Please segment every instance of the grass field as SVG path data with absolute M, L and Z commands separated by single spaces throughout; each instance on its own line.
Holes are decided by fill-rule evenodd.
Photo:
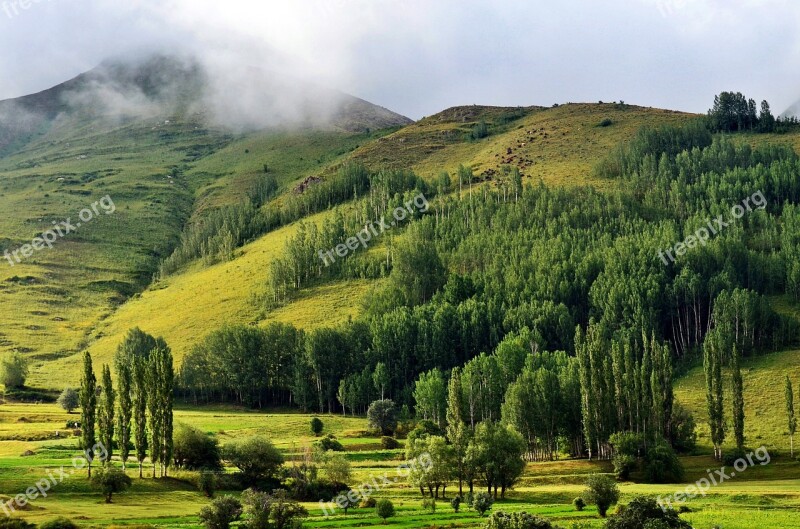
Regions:
M 105 504 L 88 482 L 84 470 L 75 470 L 72 461 L 79 452 L 76 439 L 63 427 L 70 416 L 53 405 L 0 404 L 0 496 L 13 497 L 47 475 L 48 471 L 63 466 L 69 475 L 50 491 L 46 498 L 39 498 L 18 515 L 35 522 L 41 522 L 63 514 L 88 528 L 115 524 L 147 524 L 188 529 L 199 527 L 198 512 L 208 501 L 194 486 L 196 474 L 176 471 L 169 479 L 139 479 L 135 470 L 129 470 L 135 481 L 130 491 L 116 496 L 112 505 Z M 777 455 L 766 467 L 758 465 L 710 491 L 709 495 L 688 502 L 691 512 L 682 516 L 697 528 L 710 528 L 716 525 L 729 529 L 775 529 L 792 527 L 800 509 L 800 464 Z M 399 475 L 397 468 L 402 462 L 402 450 L 382 451 L 378 437 L 367 437 L 364 418 L 322 416 L 326 432 L 334 433 L 341 439 L 354 466 L 353 487 L 384 474 L 393 483 L 375 495 L 392 499 L 399 512 L 388 524 L 395 527 L 479 527 L 486 521 L 466 508 L 456 514 L 446 501 L 440 500 L 434 514 L 423 509 L 418 491 L 411 488 Z M 603 526 L 592 505 L 582 512 L 576 512 L 571 504 L 573 498 L 582 494 L 584 478 L 591 473 L 611 471 L 609 462 L 568 461 L 528 464 L 524 477 L 506 500 L 496 503 L 493 510 L 516 511 L 523 510 L 553 519 L 566 528 L 576 522 L 585 522 L 589 528 Z M 311 415 L 273 411 L 255 412 L 220 406 L 203 408 L 179 407 L 175 414 L 175 422 L 190 424 L 215 435 L 224 443 L 232 439 L 258 433 L 271 438 L 282 451 L 291 454 L 314 441 L 308 428 Z M 305 525 L 312 528 L 378 527 L 383 525 L 371 509 L 356 509 L 347 514 L 324 515 L 319 503 L 305 503 L 311 514 Z M 647 485 L 624 483 L 621 487 L 623 503 L 636 495 L 667 496 L 682 489 L 683 485 Z M 709 456 L 684 458 L 688 481 L 704 476 L 707 468 L 719 468 Z M 452 485 L 448 490 L 448 498 L 456 492 Z

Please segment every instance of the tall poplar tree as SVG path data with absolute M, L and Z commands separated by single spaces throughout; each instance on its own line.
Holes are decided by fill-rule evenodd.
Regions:
M 133 434 L 134 446 L 136 453 L 136 458 L 139 468 L 139 477 L 143 478 L 143 463 L 147 456 L 147 437 L 148 433 L 147 426 L 148 380 L 147 359 L 143 356 L 138 355 L 133 357 L 132 370 L 132 384 L 133 400 L 132 404 L 133 418 Z
M 111 376 L 110 368 L 107 364 L 102 367 L 102 381 L 99 405 L 98 420 L 99 437 L 104 448 L 105 456 L 103 461 L 104 467 L 111 460 L 113 453 L 113 445 L 115 424 L 114 420 L 115 412 L 115 393 Z
M 706 338 L 703 348 L 704 356 L 704 368 L 706 384 L 707 409 L 712 442 L 714 446 L 714 455 L 719 461 L 722 457 L 721 446 L 725 437 L 722 376 L 720 339 L 717 331 L 712 331 Z
M 95 427 L 97 402 L 96 387 L 96 378 L 93 371 L 92 358 L 86 350 L 83 360 L 83 374 L 81 384 L 80 396 L 81 406 L 81 440 L 87 461 L 88 477 L 91 478 L 91 464 L 94 458 L 94 448 L 96 444 Z
M 786 377 L 785 391 L 786 407 L 788 419 L 788 428 L 790 439 L 790 449 L 791 457 L 794 457 L 793 444 L 793 437 L 796 432 L 797 420 L 795 415 L 793 389 L 791 381 L 788 375 Z
M 745 418 L 743 388 L 743 382 L 740 365 L 740 351 L 735 346 L 732 353 L 732 388 L 733 422 L 734 436 L 737 448 L 741 452 L 744 448 L 744 424 Z
M 121 461 L 124 470 L 129 457 L 131 433 L 131 422 L 133 411 L 133 385 L 132 364 L 133 358 L 122 354 L 118 351 L 115 357 L 115 369 L 117 377 L 118 398 L 117 425 L 116 429 Z

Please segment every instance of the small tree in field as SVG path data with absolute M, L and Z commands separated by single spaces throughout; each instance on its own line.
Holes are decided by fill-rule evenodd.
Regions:
M 70 388 L 66 388 L 60 395 L 57 401 L 58 405 L 70 414 L 76 409 L 80 406 L 80 397 L 78 393 L 75 389 Z
M 28 360 L 18 353 L 16 353 L 4 360 L 0 364 L 0 382 L 8 389 L 16 389 L 23 388 L 29 372 Z
M 317 417 L 313 417 L 311 421 L 310 426 L 313 434 L 318 437 L 322 432 L 324 428 L 324 424 L 323 424 L 322 420 Z
M 200 520 L 207 529 L 229 529 L 232 522 L 240 519 L 243 510 L 241 502 L 232 496 L 224 496 L 213 500 L 211 504 L 201 509 L 199 516 Z
M 605 517 L 610 506 L 618 502 L 620 495 L 617 482 L 607 476 L 596 474 L 589 477 L 586 483 L 587 489 L 585 496 L 591 502 L 596 504 L 601 517 Z
M 367 414 L 370 427 L 381 431 L 383 435 L 392 435 L 397 426 L 397 408 L 392 400 L 387 399 L 375 401 L 369 406 Z
M 492 495 L 485 492 L 478 492 L 474 497 L 472 503 L 472 508 L 482 517 L 486 512 L 490 510 L 494 502 Z
M 384 524 L 388 523 L 387 522 L 388 518 L 395 516 L 395 509 L 393 504 L 390 500 L 386 499 L 382 499 L 377 502 L 376 507 L 376 513 L 379 517 L 383 519 Z
M 112 503 L 112 495 L 115 493 L 121 493 L 125 491 L 131 486 L 132 482 L 130 477 L 122 471 L 114 468 L 102 468 L 93 475 L 92 482 L 101 489 L 105 497 L 107 503 Z

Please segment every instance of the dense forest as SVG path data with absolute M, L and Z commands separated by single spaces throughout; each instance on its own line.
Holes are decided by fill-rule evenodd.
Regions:
M 773 310 L 769 297 L 784 294 L 800 297 L 799 158 L 790 147 L 775 145 L 755 149 L 731 136 L 713 136 L 704 120 L 678 127 L 645 129 L 598 164 L 598 173 L 621 184 L 615 192 L 600 193 L 588 187 L 551 189 L 543 185 L 523 185 L 509 170 L 494 182 L 477 185 L 468 168 L 429 184 L 407 171 L 369 173 L 356 165 L 343 168 L 339 176 L 354 187 L 352 205 L 338 208 L 321 226 L 306 222 L 273 265 L 262 302 L 272 306 L 313 284 L 355 278 L 385 278 L 368 298 L 361 318 L 341 326 L 304 332 L 289 325 L 231 326 L 212 332 L 184 360 L 178 382 L 183 395 L 199 402 L 227 400 L 254 406 L 287 404 L 322 412 L 364 413 L 374 400 L 388 398 L 443 428 L 456 418 L 473 429 L 480 423 L 502 421 L 524 435 L 530 459 L 554 458 L 558 452 L 610 456 L 615 433 L 634 432 L 646 443 L 665 439 L 676 445 L 690 418 L 673 403 L 671 384 L 674 371 L 696 363 L 731 366 L 741 357 L 778 349 L 798 339 L 797 323 Z M 319 249 L 331 247 L 420 192 L 429 197 L 430 209 L 417 213 L 407 229 L 378 242 L 378 252 L 356 252 L 328 267 L 316 256 Z M 711 238 L 691 246 L 667 264 L 658 255 L 719 217 L 725 220 Z M 300 196 L 291 206 L 308 213 L 318 210 L 317 198 Z M 734 207 L 754 195 L 763 198 L 763 205 L 736 214 Z M 714 403 L 714 376 L 709 376 L 709 401 Z

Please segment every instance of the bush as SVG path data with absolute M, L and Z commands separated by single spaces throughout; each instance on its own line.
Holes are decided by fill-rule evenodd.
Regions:
M 617 483 L 606 475 L 594 474 L 589 477 L 586 482 L 587 488 L 585 496 L 587 500 L 595 504 L 601 517 L 605 517 L 610 506 L 618 502 L 620 494 Z
M 631 455 L 623 454 L 615 454 L 612 461 L 615 475 L 618 480 L 628 480 L 632 471 L 636 469 L 637 463 L 637 459 Z
M 428 498 L 426 497 L 422 502 L 422 508 L 426 510 L 430 511 L 431 514 L 434 514 L 436 510 L 436 502 L 435 498 Z
M 613 125 L 613 121 L 609 118 L 604 118 L 598 125 L 598 127 L 605 128 L 603 127 L 608 127 L 612 125 Z
M 393 401 L 388 399 L 374 401 L 369 407 L 367 413 L 370 428 L 380 430 L 383 435 L 391 435 L 397 427 L 397 410 Z
M 5 386 L 6 390 L 11 389 L 20 389 L 24 387 L 27 376 L 29 372 L 29 368 L 27 360 L 20 353 L 16 353 L 0 362 L 0 382 Z
M 376 513 L 378 517 L 382 518 L 386 525 L 388 518 L 395 516 L 395 509 L 393 504 L 390 500 L 386 499 L 382 499 L 376 502 Z
M 496 512 L 490 517 L 485 526 L 485 529 L 553 529 L 554 527 L 549 520 L 524 512 L 517 512 L 509 514 L 504 512 Z
M 573 501 L 573 505 L 577 511 L 581 511 L 585 508 L 586 504 L 582 497 L 576 497 Z
M 13 517 L 2 516 L 0 519 L 0 529 L 34 529 L 37 527 L 35 525 L 27 522 L 19 518 Z
M 460 509 L 460 507 L 462 500 L 460 496 L 456 496 L 451 499 L 450 504 L 451 506 L 454 510 L 454 512 L 458 513 Z
M 243 482 L 248 485 L 255 484 L 260 480 L 272 479 L 284 461 L 283 457 L 270 441 L 263 437 L 255 436 L 249 438 L 233 441 L 224 447 L 225 459 L 229 461 L 241 471 Z
M 217 482 L 216 475 L 212 472 L 208 471 L 204 471 L 200 473 L 198 481 L 198 489 L 202 492 L 209 498 L 213 498 L 217 486 Z
M 319 436 L 322 432 L 324 428 L 324 424 L 323 424 L 322 420 L 317 417 L 313 417 L 310 424 L 311 431 L 315 436 Z
M 671 509 L 663 510 L 655 500 L 647 497 L 636 497 L 627 506 L 608 520 L 605 529 L 691 529 L 691 525 L 680 519 L 675 511 Z
M 488 511 L 490 510 L 494 502 L 493 497 L 489 494 L 485 492 L 478 492 L 474 497 L 471 504 L 472 508 L 482 516 Z
M 101 468 L 92 475 L 92 483 L 96 486 L 100 488 L 105 497 L 106 503 L 112 503 L 112 497 L 114 493 L 121 493 L 128 489 L 132 483 L 131 478 L 124 472 L 118 469 L 110 468 Z
M 232 522 L 239 520 L 243 512 L 242 505 L 237 499 L 231 496 L 225 496 L 213 500 L 210 505 L 203 507 L 199 514 L 200 521 L 208 529 L 229 529 Z
M 746 458 L 747 452 L 743 450 L 740 450 L 735 448 L 728 452 L 724 453 L 723 458 L 723 464 L 726 466 L 733 466 L 737 460 Z
M 365 497 L 361 502 L 359 506 L 359 507 L 363 509 L 368 508 L 376 508 L 377 503 L 375 499 L 376 498 L 369 497 Z
M 662 442 L 649 449 L 647 455 L 646 478 L 649 483 L 678 483 L 683 481 L 684 475 L 684 469 L 674 450 L 667 443 Z
M 57 402 L 59 406 L 70 414 L 76 409 L 80 406 L 80 399 L 79 395 L 77 391 L 71 388 L 65 388 L 58 398 Z
M 185 425 L 178 425 L 174 437 L 174 452 L 173 459 L 177 468 L 191 470 L 222 470 L 218 443 L 216 439 L 195 428 Z
M 389 450 L 400 448 L 400 443 L 394 438 L 390 436 L 381 436 L 381 444 L 384 449 Z
M 691 413 L 676 402 L 673 406 L 673 409 L 670 424 L 670 443 L 675 450 L 680 453 L 689 453 L 693 451 L 696 445 L 697 435 L 695 422 Z
M 352 474 L 351 464 L 344 454 L 331 452 L 323 453 L 323 469 L 328 479 L 332 482 L 346 484 L 351 480 Z
M 417 424 L 412 431 L 408 433 L 407 437 L 410 445 L 413 445 L 414 440 L 424 436 L 442 436 L 443 434 L 441 428 L 434 422 L 428 420 L 424 420 L 417 423 Z
M 300 526 L 300 519 L 308 516 L 308 511 L 298 503 L 287 498 L 286 491 L 279 490 L 269 494 L 251 489 L 247 489 L 241 497 L 245 507 L 246 519 L 244 526 L 249 529 L 291 529 Z
M 67 518 L 63 517 L 59 517 L 48 521 L 40 525 L 40 529 L 78 529 L 78 525 L 71 520 Z
M 344 446 L 337 439 L 333 434 L 327 434 L 326 436 L 319 440 L 316 444 L 321 450 L 326 451 L 332 451 L 341 452 L 345 451 Z

